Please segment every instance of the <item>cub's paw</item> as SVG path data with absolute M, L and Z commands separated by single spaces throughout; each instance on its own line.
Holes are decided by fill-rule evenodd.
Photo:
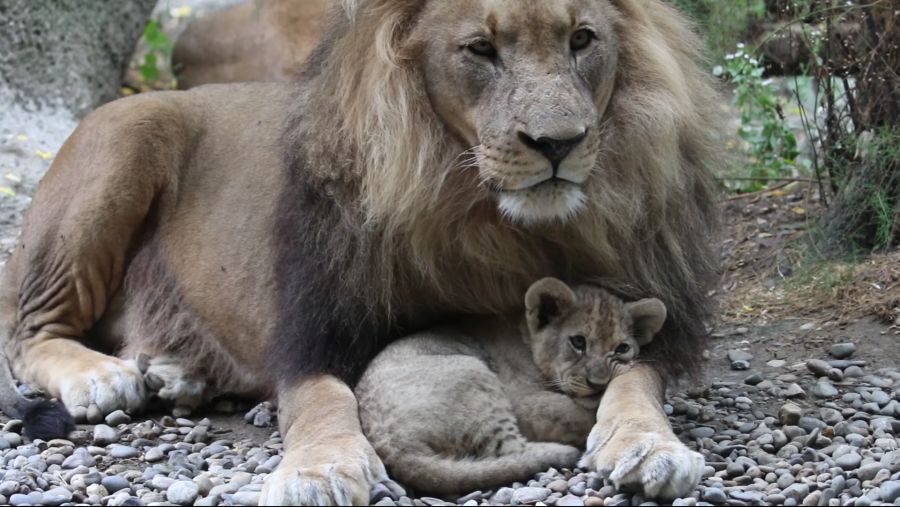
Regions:
M 205 377 L 190 372 L 176 359 L 170 356 L 160 356 L 149 359 L 143 356 L 138 359 L 144 372 L 144 379 L 148 389 L 162 399 L 174 402 L 174 409 L 173 413 L 177 416 L 186 416 L 205 402 L 209 396 L 209 387 Z
M 146 400 L 146 392 L 143 377 L 135 361 L 128 361 L 98 353 L 92 353 L 96 355 L 88 362 L 79 361 L 79 365 L 69 365 L 66 372 L 61 374 L 58 384 L 59 397 L 69 410 L 76 421 L 99 422 L 106 415 L 117 410 L 124 410 L 128 412 L 137 412 L 142 408 Z
M 379 479 L 370 478 L 370 473 L 361 466 L 336 464 L 322 465 L 304 468 L 294 468 L 283 464 L 267 478 L 260 497 L 260 505 L 368 505 L 372 485 L 378 483 Z
M 673 499 L 689 495 L 700 481 L 705 463 L 702 455 L 689 449 L 673 435 L 666 432 L 638 432 L 627 434 L 625 429 L 610 434 L 595 427 L 588 440 L 588 449 L 578 465 L 583 467 L 595 469 L 600 475 L 611 480 L 618 489 L 628 489 L 640 491 L 645 497 L 654 498 Z

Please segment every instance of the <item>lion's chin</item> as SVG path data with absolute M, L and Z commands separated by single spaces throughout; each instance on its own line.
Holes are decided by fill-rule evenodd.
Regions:
M 587 198 L 580 185 L 558 181 L 546 182 L 527 189 L 512 191 L 503 191 L 498 194 L 498 207 L 503 216 L 514 222 L 526 225 L 532 225 L 551 222 L 566 222 L 575 218 L 585 207 Z

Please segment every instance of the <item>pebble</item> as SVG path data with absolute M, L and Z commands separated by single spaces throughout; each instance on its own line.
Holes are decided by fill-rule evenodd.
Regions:
M 701 495 L 701 498 L 706 502 L 713 504 L 720 504 L 725 503 L 727 499 L 727 495 L 723 490 L 716 488 L 706 488 Z
M 116 429 L 104 424 L 99 424 L 94 427 L 93 434 L 93 444 L 100 446 L 105 446 L 117 442 L 119 438 L 119 433 Z
M 556 506 L 561 507 L 579 507 L 585 505 L 584 501 L 578 496 L 569 494 L 562 497 L 556 502 Z
M 515 490 L 511 498 L 511 502 L 516 505 L 523 504 L 530 504 L 543 501 L 551 494 L 550 490 L 545 488 L 531 487 L 523 487 Z
M 832 369 L 831 365 L 825 361 L 817 359 L 811 359 L 806 362 L 807 368 L 814 374 L 818 376 L 827 376 L 829 371 Z
M 110 446 L 109 455 L 114 458 L 121 459 L 129 459 L 136 458 L 140 456 L 140 452 L 139 450 L 129 446 L 115 444 L 115 445 Z
M 232 497 L 232 503 L 235 505 L 254 506 L 259 505 L 260 492 L 251 492 L 241 492 L 235 493 Z
M 199 487 L 194 482 L 188 481 L 175 481 L 168 488 L 166 492 L 166 499 L 173 504 L 185 506 L 192 505 L 199 495 Z
M 856 349 L 856 345 L 850 341 L 846 343 L 839 343 L 832 345 L 829 352 L 831 356 L 837 359 L 847 359 L 855 353 Z
M 820 398 L 832 398 L 837 396 L 839 392 L 829 381 L 825 380 L 819 380 L 811 389 L 812 394 Z
M 793 403 L 785 403 L 779 410 L 779 419 L 783 425 L 796 425 L 800 420 L 802 413 L 802 408 Z
M 110 476 L 102 477 L 101 483 L 103 487 L 107 489 L 108 492 L 112 494 L 130 488 L 129 482 L 125 478 L 115 475 Z
M 127 424 L 131 422 L 131 417 L 121 410 L 117 410 L 107 415 L 105 419 L 106 424 L 113 427 L 117 426 L 121 424 Z

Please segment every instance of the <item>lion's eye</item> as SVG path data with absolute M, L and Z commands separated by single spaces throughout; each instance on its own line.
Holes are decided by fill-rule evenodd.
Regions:
M 471 52 L 476 55 L 488 58 L 493 58 L 497 56 L 496 48 L 488 41 L 484 39 L 478 39 L 466 45 L 466 48 Z
M 588 47 L 595 37 L 594 33 L 588 29 L 579 29 L 572 34 L 570 41 L 570 48 L 574 51 L 580 51 Z
M 570 345 L 578 352 L 584 352 L 586 348 L 586 340 L 584 336 L 580 335 L 574 335 L 569 338 Z
M 623 355 L 628 353 L 631 349 L 630 345 L 626 343 L 621 343 L 623 344 L 618 345 L 615 350 L 615 354 L 619 355 Z

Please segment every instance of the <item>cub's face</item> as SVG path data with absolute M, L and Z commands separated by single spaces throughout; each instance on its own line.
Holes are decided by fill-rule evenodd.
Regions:
M 631 303 L 625 303 L 601 289 L 584 285 L 573 289 L 559 280 L 548 278 L 533 284 L 526 296 L 527 319 L 530 344 L 535 362 L 547 380 L 566 394 L 577 397 L 588 397 L 601 393 L 612 379 L 630 366 L 636 358 L 641 346 L 649 344 L 662 327 L 666 317 L 666 308 L 658 299 L 646 299 Z
M 616 80 L 618 42 L 613 28 L 619 13 L 604 0 L 443 0 L 426 2 L 413 36 L 418 46 L 428 96 L 433 107 L 448 129 L 472 151 L 465 165 L 476 167 L 484 186 L 490 190 L 501 212 L 513 220 L 524 224 L 573 218 L 584 206 L 585 193 L 582 189 L 591 177 L 601 146 L 600 126 Z

